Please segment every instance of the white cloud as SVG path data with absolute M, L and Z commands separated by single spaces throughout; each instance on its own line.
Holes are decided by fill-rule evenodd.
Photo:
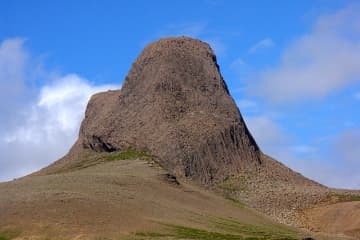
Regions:
M 272 39 L 270 38 L 267 38 L 263 39 L 252 46 L 248 51 L 250 53 L 254 53 L 262 49 L 267 48 L 274 46 L 274 43 Z
M 360 80 L 360 70 L 359 66 L 360 58 L 360 23 L 359 6 L 351 6 L 330 15 L 326 15 L 318 18 L 310 32 L 293 42 L 283 53 L 280 64 L 278 67 L 262 72 L 259 82 L 254 86 L 254 90 L 258 94 L 262 95 L 275 102 L 286 102 L 290 100 L 302 100 L 312 98 L 320 98 Z
M 61 140 L 65 136 L 69 137 L 70 142 L 73 142 L 78 131 L 80 121 L 83 117 L 86 104 L 92 94 L 114 88 L 116 86 L 93 86 L 86 80 L 74 74 L 70 74 L 57 79 L 52 84 L 43 86 L 40 91 L 37 101 L 29 106 L 29 110 L 25 108 L 23 115 L 25 120 L 22 124 L 12 131 L 6 132 L 4 140 L 8 143 L 18 142 L 19 143 L 30 143 L 57 142 L 60 137 Z
M 86 103 L 91 95 L 96 92 L 119 87 L 106 85 L 96 86 L 85 79 L 75 74 L 70 74 L 53 79 L 39 89 L 36 94 L 28 95 L 24 99 L 18 95 L 31 90 L 26 85 L 26 77 L 28 55 L 23 45 L 24 41 L 17 39 L 3 41 L 1 45 L 0 50 L 0 88 L 10 86 L 13 81 L 17 82 L 18 86 L 12 91 L 0 94 L 0 100 L 5 102 L 4 107 L 0 107 L 0 129 L 1 133 L 0 142 L 0 181 L 8 180 L 12 178 L 24 175 L 43 167 L 57 159 L 66 153 L 74 142 L 77 136 L 80 122 L 83 117 Z M 10 72 L 5 67 L 11 65 Z M 12 109 L 8 114 L 4 114 L 8 109 Z M 15 102 L 11 99 L 18 100 L 22 100 Z

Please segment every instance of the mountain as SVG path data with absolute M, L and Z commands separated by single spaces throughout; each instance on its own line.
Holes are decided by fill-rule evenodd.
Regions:
M 17 180 L 0 184 L 0 240 L 15 239 L 171 239 L 281 239 L 295 240 L 311 235 L 319 239 L 355 239 L 360 237 L 360 228 L 359 192 L 331 189 L 304 177 L 263 153 L 249 131 L 221 75 L 214 52 L 207 43 L 187 37 L 161 39 L 147 46 L 133 64 L 120 90 L 98 93 L 90 98 L 77 140 L 65 156 L 42 170 Z M 341 221 L 333 219 L 339 212 L 343 213 Z
M 256 169 L 261 163 L 260 150 L 247 128 L 241 115 L 220 73 L 216 58 L 209 45 L 198 40 L 184 37 L 180 38 L 165 38 L 147 46 L 133 64 L 120 91 L 111 91 L 94 95 L 89 102 L 84 119 L 82 123 L 78 140 L 68 156 L 43 171 L 48 173 L 55 172 L 60 168 L 66 168 L 77 160 L 70 157 L 84 149 L 90 149 L 96 152 L 108 152 L 125 150 L 131 147 L 155 156 L 158 163 L 178 177 L 189 177 L 206 184 L 223 180 L 227 176 L 239 173 L 245 169 Z

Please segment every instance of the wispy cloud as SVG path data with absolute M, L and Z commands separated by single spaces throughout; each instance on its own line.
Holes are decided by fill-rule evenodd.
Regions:
M 296 40 L 283 52 L 280 65 L 278 67 L 264 71 L 260 75 L 260 80 L 254 88 L 255 92 L 275 102 L 288 102 L 290 99 L 295 101 L 316 98 L 322 98 L 335 91 L 342 89 L 350 84 L 360 80 L 360 69 L 358 65 L 360 61 L 360 14 L 359 16 L 360 7 L 357 5 L 340 10 L 333 14 L 326 15 L 319 17 L 314 24 L 311 32 L 302 36 Z
M 272 39 L 270 38 L 267 38 L 263 39 L 252 46 L 248 51 L 250 53 L 254 53 L 262 49 L 269 48 L 274 46 L 274 43 Z
M 287 143 L 289 139 L 287 135 L 284 131 L 270 116 L 266 115 L 256 115 L 258 116 L 245 117 L 245 120 L 250 131 L 256 140 L 263 151 L 274 156 L 279 156 L 277 153 L 279 149 L 280 149 Z
M 342 132 L 336 137 L 333 145 L 334 157 L 345 164 L 357 165 L 358 169 L 360 168 L 360 128 L 352 128 Z
M 360 166 L 360 162 L 359 158 L 360 154 L 360 128 L 350 128 L 352 129 L 345 130 L 336 135 L 332 136 L 327 152 L 328 152 L 327 157 L 323 156 L 321 160 L 319 157 L 315 158 L 300 159 L 291 162 L 291 166 L 297 169 L 306 175 L 322 183 L 332 187 L 340 187 L 345 188 L 360 189 L 360 177 L 359 172 Z
M 12 110 L 9 106 L 9 102 L 16 101 L 17 96 L 21 96 L 22 94 L 26 94 L 25 89 L 24 75 L 26 70 L 25 67 L 27 63 L 29 57 L 27 51 L 22 48 L 24 40 L 20 38 L 15 38 L 13 39 L 7 39 L 0 43 L 0 82 L 1 86 L 0 101 L 0 109 L 2 113 L 7 112 Z
M 354 96 L 356 100 L 357 99 L 360 100 L 360 92 L 358 94 L 357 92 Z
M 0 106 L 0 130 L 1 134 L 0 141 L 0 181 L 24 175 L 47 165 L 65 154 L 76 139 L 80 122 L 83 117 L 85 106 L 90 96 L 96 92 L 117 87 L 105 85 L 98 86 L 75 74 L 70 74 L 58 76 L 50 80 L 38 90 L 30 89 L 27 85 L 26 75 L 31 73 L 29 69 L 31 59 L 24 46 L 24 41 L 20 39 L 8 39 L 1 43 L 0 52 L 0 88 L 7 90 L 0 93 L 0 103 L 7 103 Z M 23 99 L 18 97 L 24 93 Z M 34 92 L 30 95 L 25 93 Z
M 240 110 L 246 109 L 249 110 L 249 109 L 252 110 L 256 110 L 257 108 L 257 103 L 254 101 L 247 99 L 242 99 L 237 101 L 236 102 L 236 103 Z
M 297 145 L 295 146 L 291 146 L 290 149 L 292 151 L 299 154 L 307 154 L 316 152 L 316 148 L 308 145 Z
M 245 60 L 244 62 L 243 58 L 238 58 L 236 59 L 230 64 L 230 68 L 234 70 L 238 69 L 239 68 L 244 66 L 245 64 L 246 66 Z
M 325 138 L 327 143 L 321 146 L 310 144 L 293 144 L 296 139 L 292 134 L 285 129 L 278 123 L 278 119 L 271 117 L 271 114 L 262 114 L 250 117 L 244 116 L 246 122 L 250 131 L 258 143 L 263 152 L 286 164 L 294 170 L 300 172 L 307 177 L 326 185 L 332 187 L 360 189 L 360 175 L 358 174 L 360 167 L 360 128 L 353 128 L 343 131 L 338 134 L 331 136 Z

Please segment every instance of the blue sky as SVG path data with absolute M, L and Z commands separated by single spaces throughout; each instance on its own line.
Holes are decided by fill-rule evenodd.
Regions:
M 251 131 L 264 151 L 306 176 L 333 187 L 360 188 L 360 113 L 357 107 L 360 102 L 360 6 L 356 1 L 317 0 L 307 1 L 227 1 L 221 0 L 173 1 L 19 1 L 0 1 L 0 89 L 0 150 L 0 181 L 10 180 L 45 166 L 66 153 L 76 138 L 79 125 L 89 96 L 98 91 L 120 87 L 132 63 L 145 45 L 161 37 L 186 35 L 208 42 L 216 52 L 222 73 Z

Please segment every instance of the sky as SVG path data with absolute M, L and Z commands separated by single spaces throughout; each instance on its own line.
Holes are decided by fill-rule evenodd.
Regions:
M 111 89 L 119 89 L 132 63 L 147 44 L 162 37 L 171 36 L 188 36 L 208 42 L 216 53 L 221 72 L 251 132 L 264 152 L 304 175 L 330 187 L 360 189 L 360 67 L 360 2 L 351 0 L 245 1 L 218 0 L 178 1 L 113 1 L 107 0 L 65 1 L 35 1 L 0 0 L 0 181 L 7 181 L 23 176 L 46 166 L 65 154 L 75 141 L 88 99 L 94 93 Z

